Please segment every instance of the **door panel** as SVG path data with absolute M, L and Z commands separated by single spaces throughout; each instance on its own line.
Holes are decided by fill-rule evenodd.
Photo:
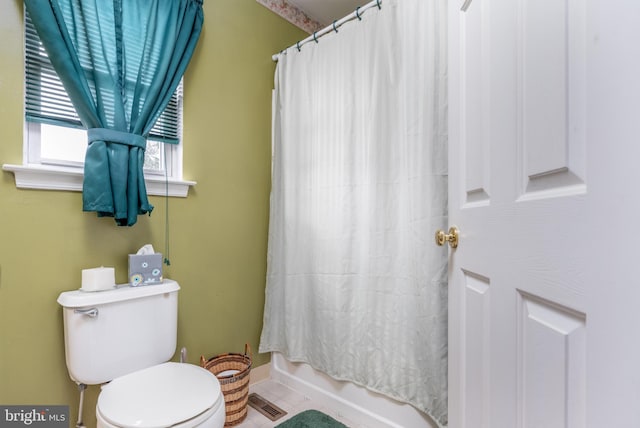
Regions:
M 463 407 L 465 412 L 464 419 L 467 425 L 473 425 L 473 421 L 481 421 L 484 426 L 488 423 L 490 394 L 488 373 L 490 338 L 490 282 L 488 278 L 469 272 L 464 272 L 465 278 L 464 315 L 465 319 L 464 324 L 463 341 L 465 345 L 464 352 L 464 360 L 466 364 L 463 370 L 467 374 L 463 388 L 465 394 Z
M 518 104 L 519 144 L 522 157 L 522 187 L 524 199 L 541 196 L 535 192 L 555 190 L 543 196 L 550 196 L 584 192 L 586 170 L 585 147 L 585 51 L 586 5 L 585 1 L 563 0 L 518 0 L 518 7 Z
M 518 410 L 520 426 L 545 428 L 584 427 L 585 420 L 586 338 L 586 318 L 583 314 L 524 293 L 519 293 L 518 338 Z
M 465 23 L 461 28 L 461 83 L 464 87 L 464 96 L 461 100 L 461 147 L 463 151 L 465 181 L 464 194 L 465 202 L 469 204 L 488 204 L 490 195 L 490 183 L 489 176 L 490 160 L 488 124 L 489 116 L 488 92 L 487 81 L 489 64 L 487 60 L 488 46 L 487 36 L 483 30 L 488 24 L 489 12 L 486 7 L 487 3 L 482 2 L 469 9 L 463 18 Z

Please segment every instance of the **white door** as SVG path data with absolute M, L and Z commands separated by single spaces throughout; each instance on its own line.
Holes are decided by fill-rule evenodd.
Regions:
M 450 428 L 479 428 L 640 427 L 640 139 L 640 2 L 628 0 L 472 0 L 462 12 L 463 0 L 449 0 L 450 156 L 450 223 L 460 229 L 459 247 L 449 250 Z

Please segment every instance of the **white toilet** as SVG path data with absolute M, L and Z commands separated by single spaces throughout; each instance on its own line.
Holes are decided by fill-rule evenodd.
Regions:
M 61 293 L 57 301 L 63 308 L 66 363 L 71 379 L 77 383 L 87 385 L 104 384 L 98 398 L 96 410 L 98 427 L 139 428 L 180 427 L 222 428 L 225 421 L 225 403 L 218 379 L 210 372 L 196 365 L 167 362 L 175 354 L 177 333 L 177 296 L 180 286 L 174 281 L 165 279 L 162 284 L 135 287 L 121 286 L 112 290 L 96 292 L 70 291 Z

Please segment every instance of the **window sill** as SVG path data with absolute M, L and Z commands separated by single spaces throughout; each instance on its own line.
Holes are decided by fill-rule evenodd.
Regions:
M 58 190 L 67 191 L 82 191 L 83 173 L 81 169 L 70 167 L 51 166 L 39 165 L 23 165 L 3 164 L 2 169 L 13 173 L 15 177 L 16 187 L 24 189 Z M 169 178 L 168 183 L 168 196 L 175 197 L 187 197 L 189 188 L 197 183 L 193 181 L 178 180 Z M 161 176 L 146 176 L 145 179 L 148 195 L 165 196 L 167 193 L 165 178 Z

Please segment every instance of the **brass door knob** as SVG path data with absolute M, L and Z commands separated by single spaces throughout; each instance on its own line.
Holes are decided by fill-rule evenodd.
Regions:
M 435 241 L 438 246 L 443 246 L 447 242 L 449 242 L 450 247 L 455 249 L 458 245 L 459 239 L 459 231 L 456 226 L 452 226 L 449 230 L 447 235 L 443 230 L 437 230 L 435 236 Z

